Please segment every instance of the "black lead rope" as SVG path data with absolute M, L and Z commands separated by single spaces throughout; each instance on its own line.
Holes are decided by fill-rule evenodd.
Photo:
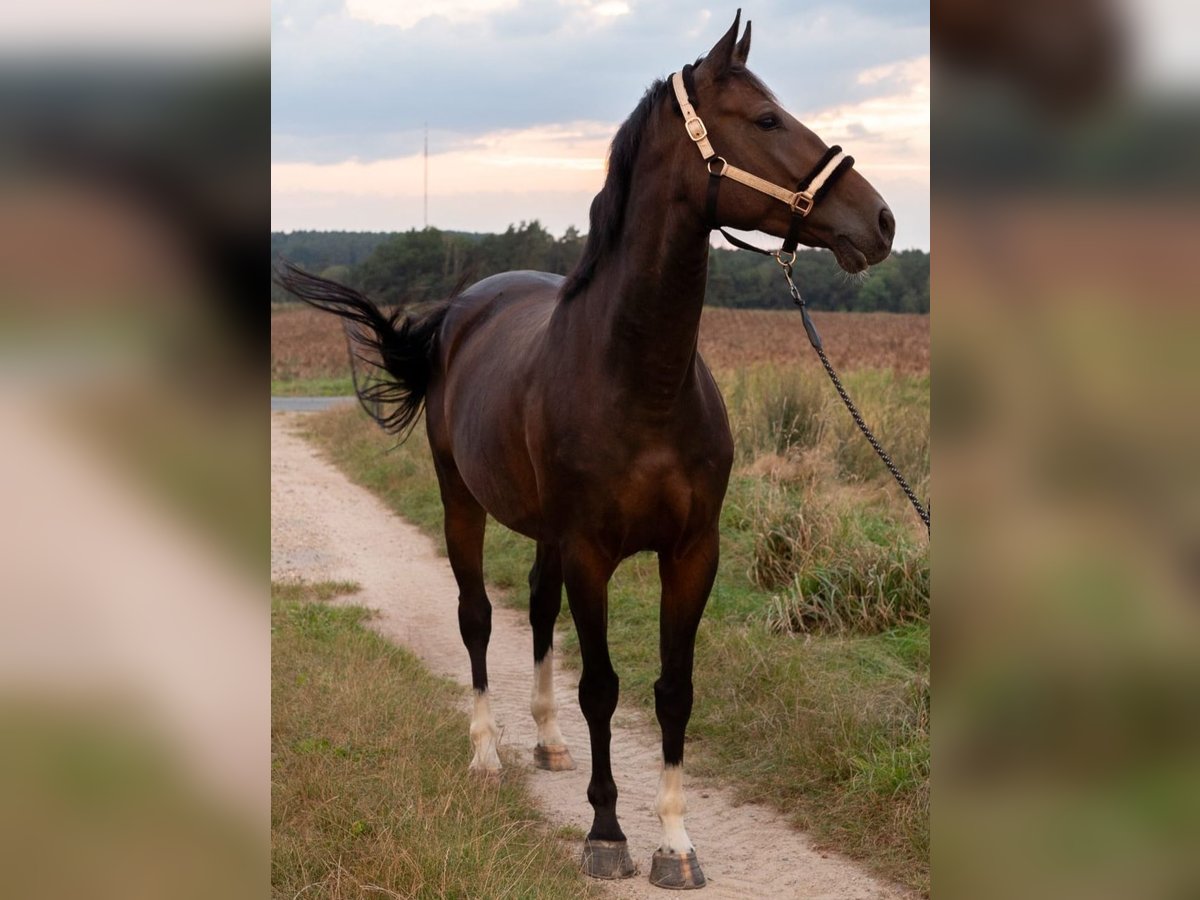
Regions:
M 739 239 L 720 227 L 721 234 L 734 246 L 774 258 L 783 269 L 793 302 L 800 310 L 805 331 L 824 368 L 855 423 L 902 490 L 927 529 L 927 534 L 931 534 L 931 522 L 929 508 L 921 504 L 914 491 L 893 462 L 890 456 L 877 440 L 850 397 L 824 351 L 821 339 L 810 316 L 807 306 L 792 278 L 792 263 L 784 261 L 779 254 L 762 249 Z
M 791 263 L 781 263 L 794 304 L 799 308 L 808 338 L 841 399 L 858 427 L 903 491 L 927 529 L 927 534 L 931 534 L 931 523 L 929 509 L 921 504 L 912 488 L 900 472 L 889 455 L 875 437 L 850 397 L 824 351 L 820 337 L 810 316 L 807 306 L 793 280 Z

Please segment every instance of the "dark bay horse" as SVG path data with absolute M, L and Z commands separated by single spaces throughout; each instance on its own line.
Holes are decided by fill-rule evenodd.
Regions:
M 692 669 L 696 632 L 718 567 L 718 522 L 734 452 L 723 399 L 697 348 L 712 227 L 722 225 L 757 230 L 832 249 L 843 269 L 854 273 L 888 256 L 896 223 L 881 197 L 838 154 L 788 113 L 746 66 L 751 28 L 738 40 L 738 19 L 698 64 L 652 85 L 613 140 L 605 184 L 591 206 L 589 235 L 579 265 L 568 278 L 526 270 L 488 277 L 424 314 L 384 316 L 365 296 L 291 267 L 279 279 L 297 297 L 344 318 L 358 352 L 379 362 L 388 381 L 359 390 L 365 400 L 392 400 L 379 422 L 397 433 L 413 425 L 422 405 L 444 505 L 446 546 L 459 591 L 458 617 L 477 696 L 470 730 L 474 769 L 498 770 L 497 729 L 489 710 L 486 660 L 491 613 L 483 575 L 482 549 L 486 515 L 537 542 L 529 580 L 535 675 L 531 710 L 539 728 L 535 760 L 543 769 L 573 767 L 555 718 L 550 647 L 564 584 L 580 642 L 583 668 L 578 698 L 590 732 L 593 768 L 587 794 L 595 815 L 584 849 L 584 870 L 597 877 L 625 877 L 635 872 L 616 813 L 617 792 L 610 763 L 610 720 L 618 701 L 618 677 L 611 664 L 607 642 L 607 585 L 620 561 L 642 550 L 657 553 L 662 586 L 660 624 L 661 676 L 654 686 L 664 765 L 656 804 L 664 835 L 652 863 L 651 880 L 666 887 L 699 887 L 705 883 L 683 823 L 682 763 L 685 731 L 693 704 Z M 713 182 L 735 181 L 718 192 Z

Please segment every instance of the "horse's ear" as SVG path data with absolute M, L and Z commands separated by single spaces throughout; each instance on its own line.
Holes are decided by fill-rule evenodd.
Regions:
M 746 64 L 750 47 L 751 37 L 751 23 L 748 19 L 745 30 L 743 35 L 736 45 L 733 52 L 733 60 L 735 65 L 742 66 Z
M 731 27 L 706 55 L 700 65 L 706 70 L 714 80 L 720 80 L 735 64 L 734 53 L 740 27 L 740 7 Z

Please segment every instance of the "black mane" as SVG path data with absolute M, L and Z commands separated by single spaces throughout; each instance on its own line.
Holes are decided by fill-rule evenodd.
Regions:
M 560 294 L 561 299 L 569 300 L 589 284 L 601 257 L 613 247 L 623 227 L 624 214 L 634 165 L 647 124 L 658 99 L 663 95 L 667 82 L 661 78 L 650 85 L 637 106 L 618 130 L 610 146 L 607 175 L 604 185 L 591 204 L 589 232 L 579 262 L 563 284 Z

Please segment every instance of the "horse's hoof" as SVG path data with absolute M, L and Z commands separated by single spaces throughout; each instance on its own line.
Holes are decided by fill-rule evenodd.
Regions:
M 569 752 L 568 748 L 564 745 L 550 746 L 536 745 L 534 749 L 534 761 L 537 768 L 550 771 L 567 771 L 574 770 L 576 766 Z
M 593 878 L 612 880 L 628 878 L 637 874 L 638 870 L 629 853 L 626 841 L 615 841 L 587 839 L 584 843 L 581 863 L 584 873 Z
M 652 885 L 667 889 L 686 890 L 703 888 L 706 884 L 706 879 L 698 863 L 695 849 L 684 853 L 666 852 L 658 850 L 653 854 L 651 866 L 650 881 Z

